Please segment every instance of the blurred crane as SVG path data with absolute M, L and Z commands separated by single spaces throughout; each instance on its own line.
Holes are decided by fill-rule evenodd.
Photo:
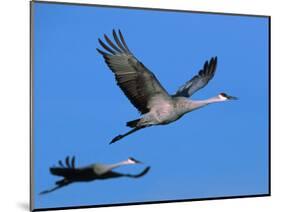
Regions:
M 101 180 L 121 177 L 138 178 L 143 176 L 149 171 L 150 167 L 146 167 L 141 173 L 137 174 L 125 174 L 116 172 L 112 170 L 121 166 L 128 165 L 138 164 L 142 162 L 130 157 L 126 160 L 113 164 L 101 164 L 97 163 L 89 165 L 84 167 L 76 168 L 75 165 L 75 157 L 70 158 L 66 157 L 64 165 L 62 161 L 58 162 L 59 166 L 50 167 L 50 171 L 52 175 L 63 177 L 63 179 L 56 181 L 56 185 L 54 188 L 47 190 L 41 192 L 40 194 L 44 194 L 49 193 L 63 187 L 75 182 L 87 182 L 97 180 Z

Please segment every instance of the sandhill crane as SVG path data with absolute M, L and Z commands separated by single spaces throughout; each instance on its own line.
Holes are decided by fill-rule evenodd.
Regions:
M 106 45 L 100 38 L 98 41 L 105 51 L 103 51 L 97 48 L 97 50 L 104 58 L 106 63 L 114 74 L 118 85 L 130 101 L 139 111 L 143 115 L 141 118 L 127 122 L 127 126 L 133 128 L 133 129 L 123 135 L 119 135 L 112 139 L 111 144 L 132 133 L 144 128 L 155 125 L 163 125 L 168 124 L 177 120 L 187 113 L 212 103 L 220 102 L 237 99 L 238 98 L 223 93 L 211 98 L 204 100 L 193 100 L 189 99 L 194 93 L 205 86 L 213 77 L 215 73 L 217 65 L 217 57 L 212 57 L 210 61 L 206 61 L 202 69 L 192 78 L 179 88 L 175 94 L 170 95 L 160 83 L 154 74 L 139 61 L 129 49 L 120 30 L 118 31 L 119 38 L 115 30 L 113 30 L 114 44 L 105 34 L 104 36 L 107 43 Z
M 40 194 L 44 194 L 49 193 L 63 187 L 75 182 L 87 182 L 95 180 L 101 180 L 113 178 L 122 177 L 138 178 L 143 176 L 149 171 L 150 167 L 146 167 L 141 173 L 137 174 L 125 174 L 116 172 L 112 170 L 121 166 L 141 163 L 141 162 L 131 157 L 126 160 L 113 164 L 101 164 L 97 163 L 89 165 L 84 167 L 76 168 L 75 165 L 75 157 L 72 157 L 71 162 L 69 157 L 66 157 L 64 165 L 62 160 L 58 161 L 59 166 L 55 166 L 50 168 L 51 174 L 62 177 L 64 178 L 55 182 L 56 186 L 54 188 L 47 190 L 41 192 Z

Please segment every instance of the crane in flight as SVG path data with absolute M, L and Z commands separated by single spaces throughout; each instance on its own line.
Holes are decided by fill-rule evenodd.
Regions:
M 205 86 L 213 77 L 215 73 L 217 65 L 217 57 L 213 57 L 208 61 L 205 62 L 202 69 L 192 78 L 177 90 L 175 94 L 170 95 L 161 84 L 153 73 L 139 61 L 129 49 L 120 30 L 118 31 L 118 35 L 114 29 L 113 32 L 113 36 L 115 43 L 110 40 L 107 35 L 103 35 L 107 44 L 100 39 L 98 41 L 104 50 L 98 49 L 97 50 L 103 57 L 106 63 L 115 76 L 117 84 L 130 101 L 138 110 L 143 115 L 138 119 L 127 122 L 127 126 L 133 129 L 126 133 L 113 138 L 110 144 L 115 142 L 141 129 L 156 125 L 165 125 L 177 120 L 187 113 L 212 103 L 238 99 L 236 97 L 221 93 L 216 96 L 203 100 L 191 100 L 190 97 L 197 91 Z
M 75 168 L 75 156 L 70 159 L 68 155 L 65 160 L 65 165 L 60 159 L 58 162 L 59 166 L 50 167 L 50 171 L 52 175 L 63 177 L 64 178 L 55 182 L 56 186 L 54 188 L 43 191 L 39 194 L 46 194 L 68 185 L 72 183 L 79 182 L 88 182 L 96 180 L 101 180 L 121 177 L 138 178 L 143 176 L 149 171 L 150 167 L 146 167 L 143 171 L 138 174 L 125 174 L 113 171 L 113 169 L 126 165 L 140 164 L 141 162 L 131 157 L 126 160 L 117 163 L 111 164 L 103 164 L 97 163 L 93 164 L 83 167 Z

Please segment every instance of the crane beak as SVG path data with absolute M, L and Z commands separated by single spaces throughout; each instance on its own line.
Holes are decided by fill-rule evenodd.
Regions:
M 238 100 L 238 98 L 234 96 L 228 96 L 226 97 L 230 100 Z
M 135 163 L 138 164 L 142 164 L 144 163 L 138 160 L 135 160 Z

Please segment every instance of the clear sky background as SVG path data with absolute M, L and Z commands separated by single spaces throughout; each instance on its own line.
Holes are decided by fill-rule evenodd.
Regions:
M 34 8 L 34 154 L 34 170 L 35 208 L 59 207 L 170 200 L 243 195 L 264 194 L 268 192 L 268 33 L 268 19 L 259 17 L 233 16 L 141 10 L 35 3 Z M 112 28 L 121 29 L 129 47 L 138 59 L 153 71 L 163 85 L 170 93 L 174 93 L 183 83 L 195 75 L 205 62 L 213 56 L 218 56 L 218 65 L 216 75 L 205 88 L 194 95 L 192 99 L 204 99 L 222 92 L 239 97 L 239 101 L 234 101 L 214 104 L 188 114 L 176 122 L 169 125 L 149 128 L 127 137 L 115 144 L 107 145 L 113 137 L 128 130 L 124 123 L 139 117 L 137 110 L 132 106 L 116 84 L 113 76 L 96 49 L 99 45 L 97 39 L 105 33 L 111 36 Z M 142 178 L 136 179 L 121 178 L 112 180 L 73 184 L 46 195 L 37 195 L 43 190 L 53 187 L 55 181 L 59 179 L 49 173 L 49 168 L 68 155 L 76 155 L 77 166 L 82 166 L 97 162 L 114 163 L 132 156 L 151 166 L 150 172 Z M 137 173 L 143 169 L 144 165 L 123 167 L 116 171 L 128 173 Z

